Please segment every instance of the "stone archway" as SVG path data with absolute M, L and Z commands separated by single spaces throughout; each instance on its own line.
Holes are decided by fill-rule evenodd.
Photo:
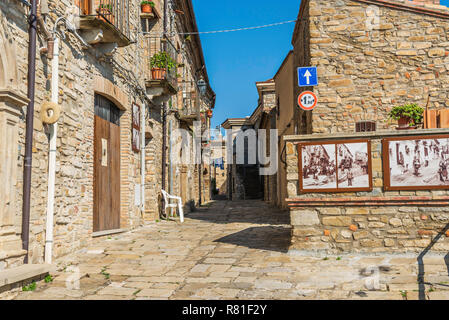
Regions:
M 12 37 L 10 33 L 6 19 L 0 11 L 0 180 L 4 184 L 0 190 L 0 267 L 9 267 L 18 257 L 23 256 L 24 252 L 21 248 L 21 241 L 16 229 L 14 217 L 19 200 L 16 196 L 17 192 L 16 185 L 18 166 L 17 160 L 18 156 L 18 152 L 19 132 L 18 128 L 20 120 L 20 116 L 23 112 L 22 108 L 27 105 L 28 100 L 18 89 L 18 76 L 15 45 Z

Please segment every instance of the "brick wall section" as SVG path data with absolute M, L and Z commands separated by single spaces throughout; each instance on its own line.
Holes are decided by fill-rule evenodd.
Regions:
M 313 111 L 313 133 L 355 131 L 354 124 L 358 118 L 376 120 L 379 129 L 391 129 L 391 124 L 386 122 L 388 112 L 396 105 L 413 102 L 426 106 L 428 93 L 431 97 L 431 108 L 449 107 L 449 98 L 444 85 L 449 81 L 448 68 L 449 42 L 447 36 L 449 28 L 449 20 L 419 13 L 378 6 L 371 6 L 367 3 L 348 0 L 332 2 L 324 0 L 310 0 L 308 10 L 304 15 L 310 14 L 310 38 L 305 37 L 302 41 L 310 42 L 311 65 L 318 65 L 319 86 L 313 88 L 319 99 L 318 107 Z M 374 9 L 379 11 L 379 20 L 370 20 Z M 294 51 L 305 45 L 299 39 Z
M 449 191 L 434 190 L 430 191 L 394 191 L 384 192 L 383 187 L 383 179 L 381 149 L 382 134 L 372 139 L 373 192 L 343 193 L 324 193 L 298 194 L 298 161 L 297 142 L 301 139 L 293 137 L 287 143 L 287 174 L 290 211 L 292 228 L 292 241 L 290 250 L 303 250 L 320 251 L 333 253 L 344 252 L 420 252 L 430 244 L 432 239 L 440 233 L 449 223 Z M 449 238 L 444 234 L 430 250 L 446 252 L 449 248 Z M 393 199 L 401 199 L 401 205 L 395 205 L 391 203 Z M 323 135 L 323 140 L 330 140 L 332 136 Z M 372 201 L 384 202 L 379 204 Z

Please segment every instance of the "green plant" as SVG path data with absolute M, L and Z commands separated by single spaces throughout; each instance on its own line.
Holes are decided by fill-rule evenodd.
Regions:
M 155 7 L 155 3 L 152 1 L 143 1 L 142 0 L 141 5 L 149 5 L 153 8 Z
M 112 6 L 109 4 L 100 4 L 99 7 L 99 9 L 109 9 L 107 10 L 112 11 Z
M 44 279 L 45 283 L 49 283 L 53 281 L 53 279 L 51 275 L 47 275 Z
M 33 281 L 32 283 L 27 286 L 23 286 L 22 289 L 22 291 L 34 291 L 36 288 L 36 282 Z
M 163 51 L 158 53 L 157 53 L 152 57 L 150 62 L 151 68 L 159 68 L 164 69 L 165 67 L 169 71 L 170 71 L 178 66 L 176 62 L 167 52 Z
M 103 267 L 102 271 L 101 269 L 101 273 L 104 277 L 105 275 L 105 279 L 109 279 L 110 278 L 110 274 L 106 272 L 106 267 Z
M 405 290 L 401 290 L 400 292 L 402 297 L 405 299 L 407 298 L 407 291 Z
M 339 261 L 343 258 L 340 257 L 337 257 L 336 260 Z
M 322 259 L 325 261 L 330 260 L 328 259 L 330 258 L 326 257 Z
M 416 104 L 407 104 L 405 105 L 397 106 L 392 109 L 389 114 L 390 119 L 398 120 L 403 117 L 406 118 L 410 119 L 410 126 L 414 126 L 420 123 L 422 123 L 423 117 L 424 109 Z

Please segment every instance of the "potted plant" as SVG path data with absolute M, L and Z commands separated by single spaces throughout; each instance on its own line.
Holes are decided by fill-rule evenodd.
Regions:
M 170 56 L 168 53 L 163 51 L 163 52 L 156 53 L 151 59 L 150 63 L 151 67 L 152 77 L 153 80 L 162 80 L 166 78 L 167 71 L 170 71 L 174 69 L 177 65 L 176 61 L 172 58 Z
M 213 112 L 211 109 L 208 109 L 207 112 L 207 116 L 210 118 L 212 118 Z
M 422 123 L 423 117 L 424 109 L 416 104 L 406 104 L 401 106 L 397 106 L 392 109 L 389 114 L 389 117 L 393 119 L 398 121 L 398 125 L 397 130 L 416 129 L 418 125 Z
M 152 10 L 155 6 L 155 3 L 152 1 L 147 1 L 145 0 L 141 2 L 141 12 L 144 13 L 150 14 L 154 11 Z

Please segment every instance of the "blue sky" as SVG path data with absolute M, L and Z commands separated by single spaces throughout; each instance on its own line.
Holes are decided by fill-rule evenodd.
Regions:
M 440 4 L 443 5 L 449 6 L 449 0 L 440 0 Z
M 212 129 L 230 117 L 243 117 L 251 114 L 257 106 L 258 95 L 254 82 L 268 80 L 274 76 L 288 52 L 292 49 L 291 42 L 294 24 L 289 24 L 265 29 L 216 34 L 206 34 L 201 37 L 207 68 L 212 87 L 217 95 L 217 99 L 212 124 Z M 282 5 L 272 1 L 264 0 L 224 1 L 208 0 L 193 0 L 199 31 L 209 31 L 249 27 L 296 19 L 299 11 L 300 0 L 282 0 Z

